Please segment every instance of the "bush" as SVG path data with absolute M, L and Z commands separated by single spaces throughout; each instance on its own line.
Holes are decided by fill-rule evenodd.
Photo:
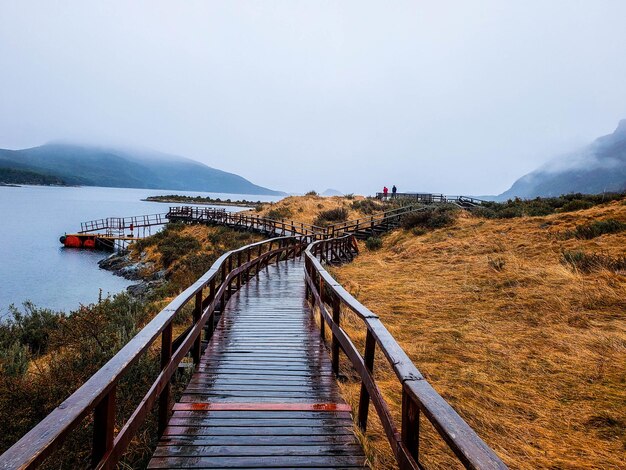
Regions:
M 174 262 L 191 252 L 199 250 L 201 246 L 198 240 L 190 236 L 181 236 L 177 234 L 172 234 L 158 245 L 158 249 L 161 254 L 162 263 L 165 268 L 167 268 Z
M 349 214 L 347 209 L 342 207 L 328 210 L 320 212 L 318 216 L 314 221 L 313 224 L 319 226 L 326 226 L 334 223 L 346 221 Z
M 355 197 L 354 193 L 348 193 L 350 194 L 346 194 L 344 197 L 349 200 L 353 200 Z
M 290 208 L 288 207 L 283 206 L 278 208 L 272 209 L 267 213 L 267 218 L 275 220 L 281 220 L 289 218 L 292 216 L 292 212 Z
M 315 190 L 311 190 L 307 192 L 306 191 L 305 196 L 318 196 L 318 194 Z
M 582 200 L 576 199 L 566 202 L 561 208 L 560 212 L 568 212 L 581 210 L 588 209 L 594 206 L 593 202 Z
M 574 230 L 565 231 L 563 234 L 564 239 L 574 238 L 583 239 L 591 239 L 606 234 L 617 233 L 626 230 L 626 223 L 621 222 L 614 219 L 608 219 L 606 220 L 596 221 L 590 224 L 576 226 Z
M 615 272 L 621 272 L 626 271 L 626 256 L 616 257 L 612 257 L 607 255 L 597 254 L 588 254 L 581 251 L 563 251 L 561 258 L 562 263 L 570 266 L 576 270 L 586 273 L 601 269 L 606 269 Z
M 458 210 L 457 208 L 449 206 L 440 206 L 438 207 L 430 207 L 404 215 L 401 220 L 401 225 L 405 230 L 417 228 L 428 229 L 433 229 L 445 227 L 454 224 Z
M 0 374 L 7 378 L 20 378 L 24 376 L 28 370 L 29 359 L 28 349 L 17 341 L 5 348 L 0 349 Z
M 211 265 L 215 262 L 218 257 L 218 254 L 210 254 L 206 252 L 196 252 L 188 255 L 181 259 L 178 264 L 175 271 L 172 276 L 171 281 L 176 285 L 183 288 L 192 284 L 201 276 L 210 269 Z
M 384 207 L 382 203 L 372 199 L 363 199 L 365 200 L 354 201 L 351 205 L 352 209 L 357 210 L 365 214 L 369 215 L 383 210 Z
M 59 312 L 55 312 L 49 309 L 37 308 L 30 302 L 23 303 L 24 313 L 12 305 L 9 308 L 9 316 L 0 326 L 0 348 L 8 347 L 12 343 L 16 341 L 21 345 L 27 347 L 30 352 L 37 355 L 45 353 L 48 348 L 50 335 L 54 333 L 58 328 L 63 314 Z
M 378 237 L 369 237 L 368 239 L 367 237 L 365 244 L 368 250 L 373 251 L 377 250 L 381 248 L 383 244 L 382 239 Z

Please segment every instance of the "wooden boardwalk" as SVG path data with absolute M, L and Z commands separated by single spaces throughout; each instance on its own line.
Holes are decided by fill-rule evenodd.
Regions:
M 348 405 L 342 399 L 332 373 L 330 360 L 305 299 L 303 259 L 296 259 L 269 266 L 233 295 L 224 311 L 220 322 L 180 402 L 174 405 L 172 415 L 148 468 L 367 468 L 363 451 L 353 432 L 353 423 Z

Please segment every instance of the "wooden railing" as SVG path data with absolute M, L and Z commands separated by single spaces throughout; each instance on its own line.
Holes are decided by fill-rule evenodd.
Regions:
M 121 217 L 109 217 L 109 218 L 93 220 L 81 223 L 81 229 L 79 233 L 82 233 L 105 230 L 109 234 L 114 231 L 122 231 L 128 229 L 132 226 L 135 228 L 140 228 L 158 225 L 165 225 L 168 221 L 165 213 L 160 213 L 158 214 L 153 214 L 137 216 Z
M 466 468 L 475 469 L 505 469 L 505 465 L 443 398 L 433 389 L 376 315 L 360 303 L 351 295 L 324 269 L 318 257 L 328 263 L 340 262 L 350 258 L 357 252 L 354 237 L 348 235 L 338 238 L 313 242 L 305 251 L 306 282 L 307 296 L 313 307 L 319 309 L 321 334 L 324 339 L 326 325 L 330 330 L 331 338 L 332 369 L 337 374 L 339 370 L 339 350 L 343 351 L 361 380 L 361 387 L 357 423 L 364 433 L 367 426 L 369 404 L 371 400 L 381 422 L 399 467 L 403 469 L 421 469 L 419 457 L 419 418 L 421 413 L 432 423 L 447 445 Z M 373 374 L 375 352 L 377 347 L 381 350 L 402 388 L 402 406 L 400 430 L 395 422 Z M 350 310 L 362 321 L 366 336 L 363 355 L 359 352 L 350 337 L 341 326 L 341 306 Z
M 375 228 L 384 224 L 399 223 L 402 217 L 410 213 L 425 210 L 425 206 L 410 205 L 386 211 L 368 217 L 364 217 L 334 224 L 326 227 L 327 234 L 326 238 L 330 239 L 353 233 L 360 231 L 371 231 L 373 233 Z
M 191 206 L 184 206 L 182 207 L 170 207 L 167 217 L 172 221 L 188 221 L 217 223 L 238 228 L 244 228 L 268 234 L 274 236 L 286 236 L 297 235 L 315 238 L 324 238 L 325 234 L 325 229 L 314 225 L 290 220 L 276 220 L 246 213 L 236 212 L 226 212 L 214 213 L 211 209 Z
M 195 365 L 200 362 L 201 334 L 207 324 L 206 333 L 209 339 L 213 332 L 215 312 L 222 309 L 233 291 L 237 290 L 252 276 L 271 262 L 299 256 L 306 246 L 308 239 L 304 237 L 282 237 L 249 245 L 226 253 L 220 257 L 204 275 L 171 302 L 92 377 L 0 457 L 0 469 L 16 469 L 36 467 L 61 444 L 68 433 L 91 415 L 93 419 L 92 464 L 93 468 L 113 468 L 152 409 L 158 403 L 158 421 L 159 433 L 163 432 L 168 421 L 170 410 L 171 380 L 184 357 L 190 352 Z M 116 387 L 127 370 L 160 339 L 161 362 L 159 374 L 137 407 L 115 436 Z M 186 305 L 193 305 L 192 324 L 178 338 L 173 339 L 173 319 Z
M 380 200 L 387 201 L 395 199 L 407 199 L 414 200 L 420 203 L 425 204 L 450 203 L 468 203 L 472 205 L 479 205 L 486 201 L 468 196 L 449 195 L 426 193 L 376 193 L 376 198 Z

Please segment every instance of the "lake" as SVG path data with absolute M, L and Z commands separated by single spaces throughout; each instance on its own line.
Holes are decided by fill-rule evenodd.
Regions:
M 69 311 L 75 309 L 81 304 L 96 303 L 101 288 L 103 295 L 118 293 L 133 283 L 101 269 L 96 264 L 109 253 L 67 248 L 63 247 L 58 240 L 61 235 L 78 231 L 81 222 L 99 218 L 132 216 L 167 212 L 169 206 L 181 205 L 142 201 L 146 196 L 176 194 L 238 200 L 278 201 L 281 197 L 161 190 L 89 187 L 52 187 L 38 186 L 0 187 L 0 318 L 6 315 L 10 303 L 19 306 L 27 299 L 40 307 Z M 222 206 L 231 211 L 242 208 Z M 158 229 L 153 226 L 153 234 Z

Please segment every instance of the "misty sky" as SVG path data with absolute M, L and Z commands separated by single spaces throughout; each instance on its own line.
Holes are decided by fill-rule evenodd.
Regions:
M 477 195 L 503 192 L 518 177 L 556 155 L 564 153 L 612 131 L 626 114 L 626 0 L 454 1 L 206 1 L 0 1 L 0 148 L 23 148 L 58 139 L 143 146 L 196 159 L 214 167 L 238 173 L 263 186 L 290 191 L 335 189 L 369 194 L 395 183 L 401 191 L 422 191 Z

